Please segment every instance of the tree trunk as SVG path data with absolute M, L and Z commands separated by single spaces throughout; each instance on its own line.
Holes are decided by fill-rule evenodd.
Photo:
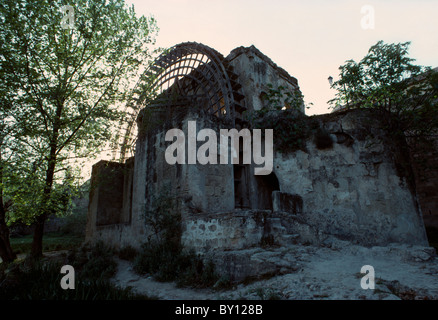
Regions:
M 1 147 L 0 149 L 0 256 L 3 261 L 7 263 L 11 262 L 16 259 L 16 255 L 13 251 L 10 245 L 9 234 L 9 229 L 6 223 L 6 211 L 3 200 L 3 189 L 2 185 L 3 179 L 3 167 L 1 161 Z
M 33 237 L 33 241 L 32 243 L 30 256 L 33 258 L 39 258 L 42 256 L 43 248 L 42 243 L 44 231 L 44 226 L 46 218 L 45 214 L 44 214 L 37 217 Z
M 13 261 L 16 259 L 16 255 L 13 251 L 10 244 L 9 237 L 9 231 L 6 225 L 7 224 L 1 224 L 0 229 L 0 256 L 3 262 L 4 262 L 8 263 Z
M 0 256 L 3 261 L 7 263 L 11 262 L 16 259 L 16 255 L 13 251 L 10 244 L 9 235 L 9 230 L 6 224 L 5 217 L 5 212 L 2 200 L 0 198 L 0 252 Z
M 41 202 L 42 211 L 36 218 L 36 222 L 34 232 L 32 245 L 30 255 L 33 258 L 40 258 L 42 255 L 42 242 L 44 230 L 44 225 L 46 220 L 50 214 L 53 209 L 50 206 L 50 201 L 52 189 L 54 174 L 56 157 L 53 153 L 53 161 L 51 157 L 47 171 L 46 179 L 43 196 L 42 203 Z
M 36 218 L 36 222 L 30 256 L 33 258 L 38 258 L 42 256 L 42 242 L 44 230 L 44 225 L 46 220 L 54 210 L 50 205 L 52 189 L 54 178 L 57 156 L 58 136 L 63 105 L 59 104 L 57 108 L 52 135 L 50 141 L 50 152 L 48 160 L 45 183 L 41 205 L 42 211 Z

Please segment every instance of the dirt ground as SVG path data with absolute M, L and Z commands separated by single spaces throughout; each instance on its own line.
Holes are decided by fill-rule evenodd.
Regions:
M 219 291 L 208 289 L 179 288 L 173 283 L 164 283 L 155 281 L 152 277 L 146 277 L 140 276 L 133 271 L 131 263 L 123 260 L 118 260 L 118 271 L 112 280 L 115 284 L 125 287 L 131 287 L 135 291 L 158 299 L 169 300 L 218 300 L 225 299 L 229 300 L 240 299 L 256 300 L 267 299 L 282 299 L 305 300 L 319 299 L 336 300 L 352 300 L 367 299 L 374 300 L 429 299 L 438 300 L 438 258 L 434 249 L 430 247 L 392 245 L 385 247 L 377 247 L 367 248 L 340 242 L 330 248 L 324 247 L 300 246 L 300 268 L 295 272 L 276 276 L 245 285 L 240 283 L 231 289 Z M 362 289 L 361 282 L 366 273 L 360 273 L 363 265 L 373 266 L 375 274 L 375 289 Z

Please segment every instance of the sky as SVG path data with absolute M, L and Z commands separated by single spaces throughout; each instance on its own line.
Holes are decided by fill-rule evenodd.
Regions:
M 328 79 L 331 75 L 336 82 L 339 74 L 339 66 L 349 59 L 360 60 L 367 54 L 369 48 L 380 40 L 389 43 L 411 42 L 410 57 L 416 59 L 415 63 L 424 66 L 438 67 L 438 0 L 383 0 L 379 1 L 337 0 L 224 0 L 217 1 L 204 0 L 126 0 L 127 5 L 133 4 L 137 15 L 154 16 L 160 30 L 156 39 L 158 46 L 167 48 L 182 42 L 192 41 L 202 43 L 215 49 L 225 56 L 236 47 L 253 45 L 297 79 L 306 103 L 313 103 L 305 113 L 309 115 L 331 112 L 327 101 L 334 98 L 335 92 L 329 85 Z

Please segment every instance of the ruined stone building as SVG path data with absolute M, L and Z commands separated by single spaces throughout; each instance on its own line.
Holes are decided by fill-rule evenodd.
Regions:
M 370 112 L 365 110 L 344 111 L 312 117 L 317 126 L 329 135 L 331 142 L 328 147 L 318 147 L 312 134 L 303 141 L 303 148 L 288 152 L 274 149 L 272 174 L 254 175 L 254 163 L 202 164 L 168 164 L 165 159 L 166 149 L 171 143 L 164 138 L 170 128 L 178 128 L 187 134 L 189 121 L 196 121 L 196 132 L 206 127 L 217 132 L 222 128 L 235 128 L 239 130 L 250 126 L 246 115 L 269 107 L 266 101 L 271 89 L 280 87 L 289 92 L 300 92 L 297 80 L 253 46 L 236 48 L 226 57 L 206 46 L 196 43 L 183 43 L 175 46 L 158 58 L 152 70 L 161 89 L 158 96 L 139 107 L 134 117 L 139 132 L 134 135 L 135 150 L 130 158 L 122 151 L 121 161 L 100 161 L 93 166 L 92 179 L 86 237 L 88 241 L 102 240 L 117 247 L 129 245 L 138 247 L 152 236 L 153 230 L 144 221 L 145 212 L 152 209 L 163 190 L 172 196 L 174 207 L 181 216 L 182 231 L 181 240 L 183 244 L 201 254 L 230 253 L 271 244 L 283 247 L 297 243 L 321 245 L 334 238 L 367 246 L 397 243 L 427 245 L 425 228 L 415 189 L 398 169 L 397 162 L 401 155 Z M 236 268 L 236 254 L 232 258 L 223 260 Z M 304 113 L 304 106 L 299 107 L 295 112 Z M 129 132 L 134 132 L 135 122 Z

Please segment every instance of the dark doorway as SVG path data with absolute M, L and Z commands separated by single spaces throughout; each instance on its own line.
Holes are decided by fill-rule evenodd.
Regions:
M 274 172 L 272 172 L 268 175 L 264 176 L 256 176 L 256 180 L 258 193 L 257 198 L 257 208 L 265 210 L 272 210 L 272 192 L 276 190 L 280 191 L 279 182 Z
M 235 201 L 235 208 L 245 209 L 246 208 L 250 208 L 249 201 L 248 184 L 248 180 L 247 171 L 248 165 L 237 164 L 233 165 L 234 173 L 234 179 Z

